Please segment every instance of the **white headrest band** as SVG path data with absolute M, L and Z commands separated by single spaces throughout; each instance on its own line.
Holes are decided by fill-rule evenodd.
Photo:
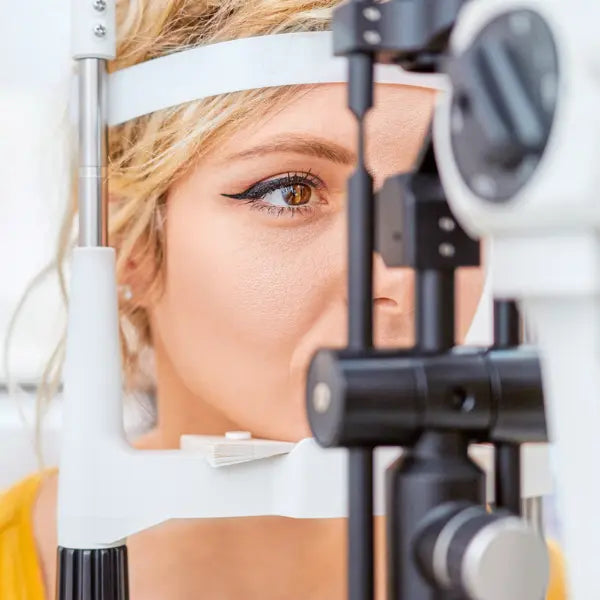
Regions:
M 333 56 L 333 35 L 331 31 L 304 32 L 259 36 L 212 44 L 178 52 L 117 71 L 109 76 L 108 93 L 108 124 L 112 126 L 152 112 L 191 101 L 227 93 L 245 90 L 290 85 L 347 82 L 348 62 L 346 58 Z M 374 75 L 375 82 L 445 89 L 446 80 L 444 75 L 409 73 L 394 65 L 376 65 Z

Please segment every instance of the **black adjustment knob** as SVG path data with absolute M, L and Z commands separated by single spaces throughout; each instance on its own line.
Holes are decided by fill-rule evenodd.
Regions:
M 528 64 L 525 56 L 514 47 L 511 39 L 493 39 L 485 42 L 474 50 L 468 61 L 468 69 L 474 85 L 469 91 L 471 100 L 467 103 L 476 114 L 472 116 L 478 119 L 486 144 L 486 160 L 492 164 L 508 169 L 516 167 L 529 155 L 538 155 L 542 153 L 548 133 L 548 123 L 542 106 L 535 101 L 534 95 L 528 88 Z
M 59 547 L 57 556 L 58 564 L 58 569 L 56 595 L 56 600 L 129 600 L 129 588 L 127 546 L 85 550 Z
M 533 11 L 520 10 L 502 14 L 484 27 L 465 51 L 449 59 L 446 66 L 454 89 L 451 120 L 452 147 L 457 165 L 465 182 L 476 195 L 491 201 L 500 202 L 512 198 L 529 179 L 540 161 L 548 142 L 554 118 L 558 91 L 558 58 L 551 30 L 542 17 Z
M 549 575 L 549 561 L 545 541 L 525 521 L 507 512 L 488 513 L 484 507 L 461 502 L 446 504 L 433 510 L 421 530 L 416 547 L 417 562 L 426 577 L 442 589 L 456 591 L 473 600 L 530 600 L 544 597 Z

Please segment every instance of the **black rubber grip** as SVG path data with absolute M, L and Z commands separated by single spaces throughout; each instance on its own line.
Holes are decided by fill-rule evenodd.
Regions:
M 56 600 L 129 600 L 128 563 L 126 545 L 113 548 L 85 550 L 58 547 L 58 562 Z

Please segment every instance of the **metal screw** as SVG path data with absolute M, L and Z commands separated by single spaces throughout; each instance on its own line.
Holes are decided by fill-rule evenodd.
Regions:
M 455 222 L 452 218 L 448 217 L 441 217 L 438 222 L 438 225 L 440 229 L 446 232 L 450 232 L 454 231 L 456 227 L 456 223 Z
M 94 27 L 94 34 L 98 37 L 103 37 L 106 35 L 107 31 L 106 27 L 101 24 L 99 24 Z
M 363 37 L 366 42 L 373 45 L 380 43 L 382 39 L 380 33 L 374 30 L 368 30 L 363 33 Z
M 380 20 L 382 15 L 381 14 L 380 10 L 374 7 L 368 7 L 363 10 L 363 16 L 368 20 L 372 22 L 375 22 Z
M 103 12 L 106 9 L 107 5 L 106 0 L 95 0 L 93 6 L 95 10 L 99 12 Z
M 439 247 L 439 251 L 440 255 L 446 258 L 454 257 L 455 253 L 455 248 L 452 244 L 446 243 L 442 243 Z
M 320 382 L 314 388 L 312 397 L 313 405 L 316 411 L 321 414 L 327 412 L 331 404 L 331 390 L 329 386 L 324 382 Z

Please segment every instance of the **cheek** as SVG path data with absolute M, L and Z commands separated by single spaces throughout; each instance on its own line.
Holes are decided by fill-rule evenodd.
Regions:
M 184 335 L 206 340 L 212 337 L 211 343 L 227 343 L 228 337 L 240 349 L 245 343 L 280 350 L 293 347 L 295 340 L 307 330 L 331 300 L 331 296 L 342 283 L 340 237 L 334 230 L 343 231 L 332 222 L 313 227 L 271 227 L 264 224 L 264 217 L 244 208 L 208 215 L 205 209 L 188 210 L 171 210 L 167 234 L 167 287 L 164 300 L 163 329 L 174 328 Z
M 485 280 L 485 273 L 483 268 L 463 268 L 458 270 L 456 278 L 456 284 L 458 293 L 456 311 L 456 317 L 457 335 L 459 343 L 463 343 L 465 337 L 469 330 L 481 298 L 482 293 Z

